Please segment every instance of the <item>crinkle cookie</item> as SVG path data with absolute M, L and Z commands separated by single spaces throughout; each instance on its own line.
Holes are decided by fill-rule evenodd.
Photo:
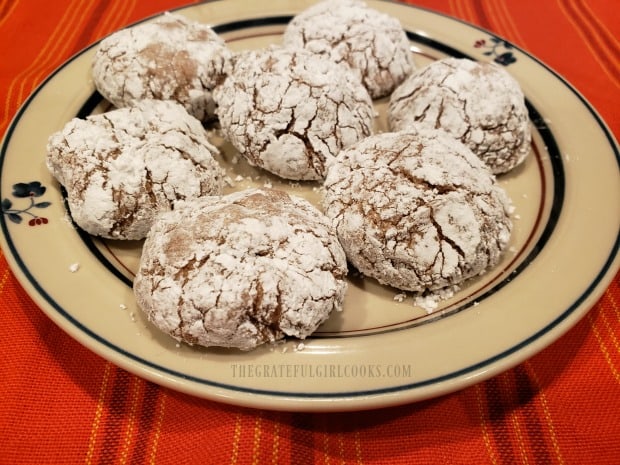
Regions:
M 207 195 L 212 195 L 221 193 L 223 174 L 214 156 L 218 151 L 208 140 L 200 121 L 189 115 L 181 105 L 170 101 L 144 100 L 129 108 L 123 108 L 91 116 L 84 120 L 75 118 L 66 124 L 62 130 L 51 135 L 48 142 L 46 163 L 52 174 L 66 188 L 68 207 L 75 223 L 90 234 L 115 239 L 143 239 L 150 227 L 155 215 L 161 211 L 170 209 L 176 201 Z
M 142 99 L 174 100 L 183 105 L 190 114 L 204 122 L 214 117 L 214 104 L 211 91 L 228 73 L 232 54 L 220 37 L 207 25 L 191 21 L 178 14 L 167 13 L 154 22 L 144 23 L 115 32 L 100 42 L 95 55 L 92 67 L 93 80 L 97 89 L 105 98 L 118 107 L 130 106 Z
M 467 59 L 446 58 L 432 63 L 413 74 L 392 93 L 388 109 L 388 124 L 392 131 L 407 130 L 413 123 L 421 123 L 431 127 L 444 129 L 465 144 L 488 165 L 495 174 L 505 173 L 522 163 L 530 151 L 531 134 L 529 118 L 522 91 L 517 81 L 504 69 L 494 64 L 478 62 Z
M 347 267 L 344 253 L 327 219 L 306 200 L 273 189 L 249 189 L 224 196 L 199 199 L 178 204 L 175 209 L 158 217 L 145 242 L 139 268 L 134 283 L 134 292 L 139 306 L 156 327 L 178 340 L 202 346 L 219 346 L 249 350 L 262 344 L 290 336 L 303 339 L 315 331 L 333 310 L 341 310 L 345 292 Z
M 296 15 L 286 28 L 283 37 L 283 43 L 285 47 L 303 48 L 317 54 L 321 54 L 339 63 L 346 63 L 354 69 L 359 71 L 364 84 L 373 98 L 388 96 L 415 68 L 408 38 L 398 19 L 369 7 L 364 2 L 355 0 L 327 0 L 318 3 Z
M 421 127 L 411 133 L 384 133 L 372 136 L 345 150 L 330 164 L 324 184 L 324 212 L 332 221 L 348 259 L 363 274 L 377 279 L 380 283 L 404 290 L 421 292 L 455 285 L 470 277 L 481 274 L 498 263 L 511 235 L 511 222 L 509 216 L 512 206 L 504 190 L 496 183 L 495 176 L 468 148 L 443 131 Z
M 357 76 L 346 66 L 340 65 L 303 50 L 291 50 L 273 46 L 268 48 L 242 52 L 236 58 L 232 73 L 213 93 L 218 106 L 217 111 L 223 134 L 251 165 L 260 167 L 285 179 L 298 180 L 316 180 L 324 178 L 325 162 L 334 156 L 343 148 L 369 135 L 372 130 L 374 114 L 371 98 Z

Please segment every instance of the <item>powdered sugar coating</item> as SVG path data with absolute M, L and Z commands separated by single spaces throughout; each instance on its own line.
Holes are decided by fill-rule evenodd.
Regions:
M 129 106 L 142 99 L 174 100 L 183 105 L 190 114 L 203 121 L 210 119 L 214 116 L 213 88 L 228 74 L 232 54 L 223 41 L 208 25 L 197 23 L 177 14 L 166 13 L 154 22 L 141 24 L 118 31 L 101 41 L 97 49 L 93 63 L 93 79 L 96 87 L 103 96 L 118 107 Z
M 275 46 L 264 49 L 241 52 L 236 58 L 233 71 L 223 84 L 215 89 L 214 97 L 218 105 L 218 114 L 223 134 L 251 165 L 260 167 L 285 179 L 298 180 L 315 180 L 324 178 L 325 162 L 334 156 L 343 148 L 371 134 L 374 112 L 370 96 L 357 77 L 350 69 L 303 50 L 288 50 Z
M 214 156 L 218 151 L 208 140 L 204 129 L 199 121 L 187 113 L 181 105 L 170 101 L 144 100 L 129 108 L 123 108 L 91 116 L 84 120 L 75 118 L 68 122 L 62 130 L 51 135 L 48 142 L 46 163 L 51 172 L 67 191 L 67 201 L 73 220 L 88 233 L 112 239 L 144 239 L 157 212 L 170 209 L 177 200 L 221 193 L 223 174 Z
M 286 47 L 301 48 L 326 56 L 337 63 L 345 63 L 360 73 L 364 84 L 373 98 L 388 96 L 415 68 L 408 39 L 398 19 L 369 7 L 365 2 L 354 0 L 324 0 L 297 14 L 288 25 L 283 36 L 283 43 Z
M 179 340 L 203 346 L 221 346 L 250 350 L 261 344 L 290 336 L 303 339 L 313 332 L 329 315 L 332 310 L 341 310 L 346 288 L 345 276 L 347 272 L 345 255 L 327 219 L 307 201 L 273 189 L 249 189 L 224 196 L 207 198 L 178 204 L 175 210 L 161 215 L 155 223 L 145 242 L 140 266 L 133 285 L 138 304 L 155 326 Z
M 413 74 L 391 94 L 388 110 L 388 124 L 392 131 L 407 130 L 413 123 L 420 123 L 431 127 L 444 129 L 464 143 L 489 166 L 495 174 L 505 173 L 522 163 L 530 151 L 531 134 L 527 108 L 518 82 L 504 69 L 494 64 L 477 62 L 467 59 L 446 58 L 432 63 Z
M 443 131 L 417 127 L 410 133 L 384 133 L 372 136 L 341 152 L 329 167 L 325 181 L 324 211 L 331 219 L 350 262 L 363 274 L 375 278 L 381 283 L 405 290 L 416 291 L 435 290 L 459 283 L 496 265 L 508 243 L 511 234 L 510 201 L 486 166 L 466 147 Z

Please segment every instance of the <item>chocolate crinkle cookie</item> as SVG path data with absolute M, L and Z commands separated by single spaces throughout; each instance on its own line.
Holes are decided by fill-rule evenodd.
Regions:
M 283 43 L 285 47 L 303 48 L 317 54 L 321 54 L 338 63 L 345 63 L 360 73 L 363 82 L 373 99 L 389 95 L 415 68 L 408 38 L 398 19 L 369 7 L 364 2 L 355 0 L 328 0 L 317 3 L 293 17 L 283 34 Z
M 478 62 L 467 59 L 447 58 L 432 63 L 414 73 L 392 93 L 388 109 L 388 124 L 392 131 L 407 130 L 414 122 L 437 128 L 442 128 L 465 144 L 488 165 L 495 174 L 506 173 L 524 161 L 530 150 L 531 136 L 530 123 L 523 93 L 517 81 L 504 69 L 495 64 Z
M 250 189 L 219 197 L 211 197 L 180 203 L 173 210 L 159 216 L 146 239 L 140 264 L 134 283 L 134 291 L 139 306 L 156 327 L 178 340 L 202 346 L 217 346 L 250 350 L 264 343 L 278 340 L 288 336 L 302 339 L 314 332 L 333 310 L 341 310 L 345 292 L 347 267 L 344 253 L 327 219 L 306 200 L 272 189 Z
M 372 136 L 345 150 L 330 164 L 324 184 L 324 212 L 332 221 L 349 261 L 363 274 L 377 279 L 380 283 L 404 290 L 420 292 L 431 291 L 459 284 L 466 279 L 483 273 L 498 263 L 509 241 L 511 233 L 510 213 L 512 206 L 506 193 L 496 182 L 495 176 L 468 148 L 443 131 L 418 127 L 407 133 L 384 133 Z
M 371 98 L 356 74 L 348 68 L 303 50 L 291 50 L 276 46 L 243 52 L 235 57 L 232 74 L 213 93 L 218 106 L 217 112 L 223 134 L 251 165 L 257 166 L 283 178 L 294 180 L 318 180 L 324 177 L 325 163 L 343 148 L 367 136 L 372 132 L 374 113 Z
M 189 20 L 178 14 L 167 13 L 153 22 L 144 23 L 115 32 L 100 42 L 93 61 L 92 72 L 96 88 L 104 97 L 117 107 L 129 106 L 142 99 L 173 100 L 183 105 L 190 114 L 204 122 L 214 118 L 213 88 L 224 79 L 229 70 L 232 53 L 210 26 Z
M 63 129 L 51 135 L 48 141 L 46 163 L 52 174 L 66 189 L 68 206 L 74 222 L 88 233 L 106 238 L 135 240 L 144 238 L 158 212 L 171 209 L 176 201 L 221 193 L 224 174 L 214 157 L 219 151 L 210 143 L 200 121 L 188 114 L 182 106 L 170 101 L 144 100 L 129 108 L 123 108 L 81 119 L 76 118 L 68 122 Z

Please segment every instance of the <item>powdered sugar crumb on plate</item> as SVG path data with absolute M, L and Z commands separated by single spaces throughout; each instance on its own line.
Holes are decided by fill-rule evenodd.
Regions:
M 433 313 L 439 306 L 440 302 L 451 298 L 460 289 L 459 286 L 450 286 L 445 288 L 439 289 L 431 293 L 424 293 L 414 296 L 414 305 L 423 309 L 429 314 Z

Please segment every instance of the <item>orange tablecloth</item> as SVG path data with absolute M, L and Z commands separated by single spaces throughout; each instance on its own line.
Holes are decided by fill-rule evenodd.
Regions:
M 620 464 L 620 282 L 617 276 L 600 301 L 574 329 L 532 359 L 503 374 L 465 390 L 433 400 L 376 411 L 341 414 L 304 414 L 250 410 L 199 399 L 163 388 L 125 372 L 79 345 L 51 322 L 22 290 L 0 253 L 0 463 L 64 464 L 69 463 L 255 463 L 369 464 L 373 463 L 562 464 Z M 571 82 L 597 109 L 617 138 L 620 132 L 620 11 L 614 0 L 420 0 L 411 2 L 466 20 L 488 29 L 532 53 Z M 112 31 L 151 14 L 184 4 L 183 0 L 91 0 L 28 1 L 0 0 L 0 134 L 4 132 L 18 108 L 45 76 L 75 52 Z M 615 209 L 619 199 L 610 199 Z

